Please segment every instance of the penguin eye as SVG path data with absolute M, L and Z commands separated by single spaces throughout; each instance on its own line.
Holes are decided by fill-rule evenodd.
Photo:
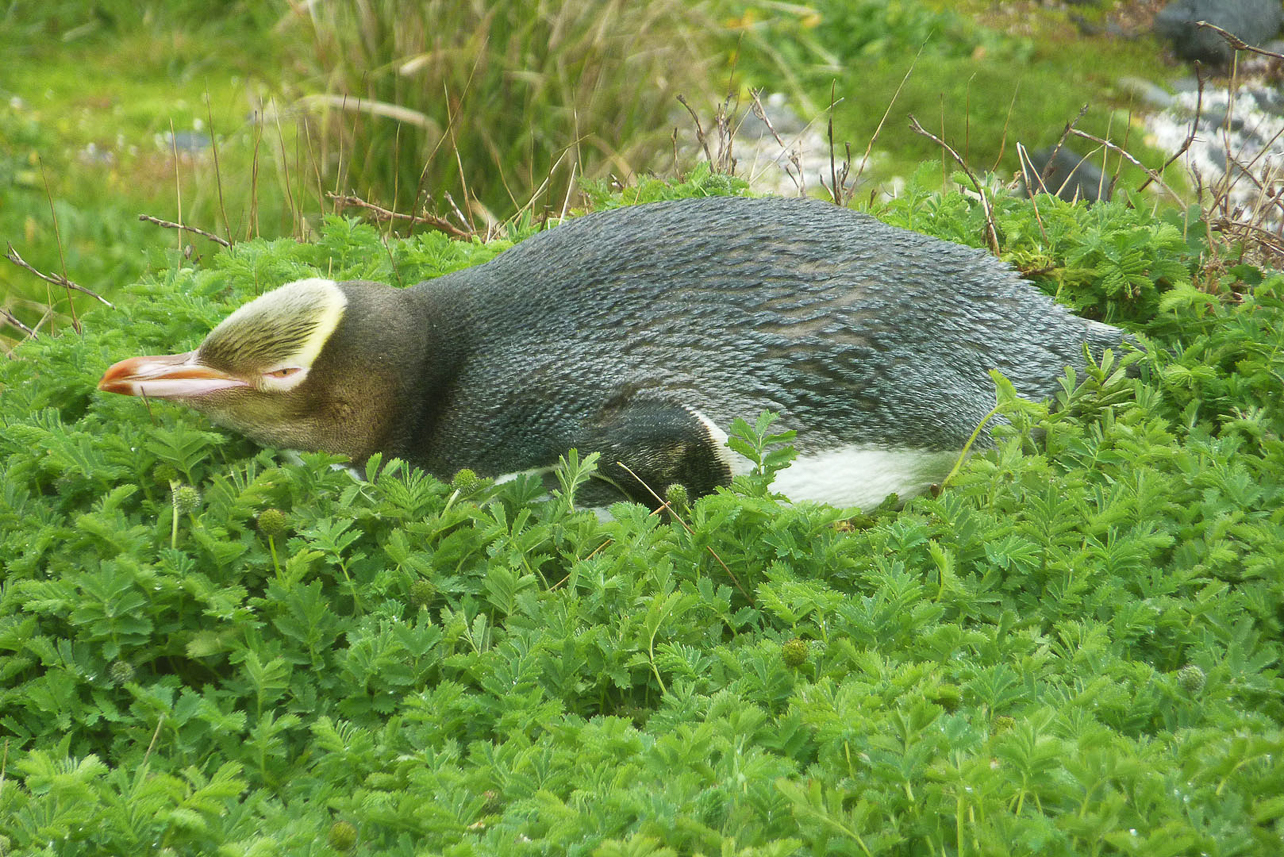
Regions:
M 287 366 L 263 372 L 258 386 L 261 390 L 276 392 L 283 392 L 293 389 L 305 379 L 307 372 L 305 367 Z

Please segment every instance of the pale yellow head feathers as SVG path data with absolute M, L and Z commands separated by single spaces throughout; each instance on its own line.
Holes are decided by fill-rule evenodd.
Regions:
M 347 305 L 347 297 L 334 281 L 312 277 L 286 284 L 237 309 L 212 331 L 198 349 L 199 359 L 203 364 L 243 375 L 255 375 L 280 369 L 309 369 L 342 318 Z

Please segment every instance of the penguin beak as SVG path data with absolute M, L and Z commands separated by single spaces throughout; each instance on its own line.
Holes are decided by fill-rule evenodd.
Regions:
M 130 358 L 116 363 L 107 370 L 98 384 L 98 390 L 126 395 L 166 399 L 196 397 L 222 390 L 251 386 L 246 381 L 200 363 L 196 351 L 174 355 L 148 356 Z

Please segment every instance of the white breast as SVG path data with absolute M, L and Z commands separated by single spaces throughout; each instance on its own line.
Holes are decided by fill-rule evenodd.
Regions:
M 786 496 L 792 502 L 818 502 L 840 507 L 872 509 L 894 492 L 903 500 L 924 493 L 931 485 L 941 483 L 959 457 L 955 451 L 931 451 L 916 449 L 851 446 L 800 456 L 786 469 L 777 473 L 771 490 Z M 693 408 L 687 408 L 706 428 L 733 476 L 747 474 L 752 470 L 753 463 L 726 447 L 727 434 L 701 412 Z
M 868 511 L 894 492 L 903 500 L 923 493 L 933 484 L 940 484 L 958 458 L 958 452 L 847 447 L 810 455 L 801 455 L 786 469 L 777 473 L 772 488 L 795 502 L 810 501 L 826 503 L 838 507 L 859 507 Z

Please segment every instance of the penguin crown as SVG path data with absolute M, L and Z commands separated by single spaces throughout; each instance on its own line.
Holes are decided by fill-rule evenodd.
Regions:
M 208 366 L 261 375 L 265 386 L 280 389 L 297 385 L 302 380 L 343 318 L 348 302 L 345 293 L 331 280 L 312 278 L 288 283 L 239 308 L 210 332 L 198 349 L 198 360 Z

